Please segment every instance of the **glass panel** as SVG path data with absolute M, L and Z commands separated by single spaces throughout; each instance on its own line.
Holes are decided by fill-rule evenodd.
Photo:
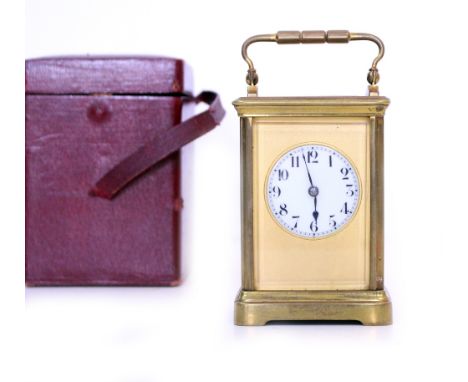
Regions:
M 303 117 L 279 118 L 256 118 L 253 122 L 253 151 L 254 259 L 255 290 L 360 290 L 369 288 L 369 119 L 362 117 Z M 316 184 L 311 183 L 315 177 Z M 314 198 L 317 203 L 314 208 Z

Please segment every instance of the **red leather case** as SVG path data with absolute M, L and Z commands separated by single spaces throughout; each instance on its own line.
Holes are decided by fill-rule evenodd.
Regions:
M 89 196 L 90 188 L 119 161 L 150 140 L 179 123 L 181 118 L 183 83 L 183 61 L 175 59 L 152 57 L 66 57 L 28 60 L 26 64 L 26 281 L 28 285 L 177 285 L 180 280 L 180 212 L 182 205 L 180 190 L 180 152 L 173 153 L 150 169 L 112 200 Z

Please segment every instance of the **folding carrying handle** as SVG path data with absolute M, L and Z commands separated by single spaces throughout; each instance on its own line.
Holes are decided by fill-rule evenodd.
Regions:
M 346 43 L 357 40 L 367 40 L 373 42 L 378 46 L 379 50 L 378 54 L 373 61 L 368 73 L 367 78 L 370 92 L 378 92 L 377 84 L 379 80 L 379 75 L 377 67 L 378 62 L 382 59 L 385 50 L 383 42 L 375 35 L 364 33 L 354 33 L 344 30 L 331 30 L 329 31 L 280 31 L 275 34 L 265 34 L 252 36 L 246 40 L 242 46 L 242 56 L 249 67 L 246 78 L 246 81 L 249 86 L 248 91 L 249 95 L 256 95 L 256 86 L 258 82 L 258 77 L 253 62 L 247 52 L 248 48 L 252 43 L 261 42 L 275 42 L 279 44 L 297 44 L 342 43 Z

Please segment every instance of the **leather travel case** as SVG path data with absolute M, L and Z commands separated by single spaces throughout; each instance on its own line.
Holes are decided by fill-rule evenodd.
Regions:
M 63 57 L 26 60 L 26 284 L 31 285 L 177 285 L 180 281 L 180 221 L 182 202 L 180 187 L 180 147 L 215 127 L 223 119 L 224 112 L 216 94 L 204 91 L 197 98 L 184 93 L 184 62 L 177 59 L 157 57 Z M 181 123 L 181 113 L 184 102 L 205 102 L 210 105 L 207 111 Z

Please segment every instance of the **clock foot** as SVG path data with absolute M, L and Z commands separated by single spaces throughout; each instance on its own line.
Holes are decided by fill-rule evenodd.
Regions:
M 392 321 L 392 308 L 390 299 L 385 290 L 371 291 L 367 290 L 361 291 L 247 291 L 241 290 L 235 301 L 235 324 L 253 326 L 265 325 L 267 322 L 288 320 L 357 321 L 365 325 L 390 325 Z

